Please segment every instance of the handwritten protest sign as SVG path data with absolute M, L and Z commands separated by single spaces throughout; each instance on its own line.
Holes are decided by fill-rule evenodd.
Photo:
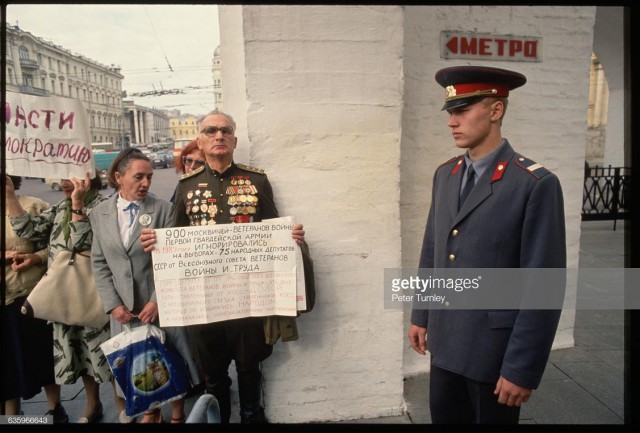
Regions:
M 283 217 L 259 223 L 231 224 L 156 229 L 157 242 L 152 253 L 154 270 L 154 276 L 161 326 L 180 326 L 209 323 L 240 318 L 276 315 L 285 316 L 296 316 L 298 311 L 306 308 L 303 265 L 301 251 L 291 236 L 293 217 Z
M 6 91 L 5 112 L 5 153 L 7 173 L 18 176 L 49 178 L 57 178 L 84 177 L 85 172 L 89 170 L 91 178 L 95 175 L 90 133 L 85 110 L 81 100 L 54 96 L 42 97 Z

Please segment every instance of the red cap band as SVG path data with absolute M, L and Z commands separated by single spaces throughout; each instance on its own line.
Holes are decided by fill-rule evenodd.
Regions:
M 462 83 L 460 84 L 453 85 L 445 87 L 445 101 L 474 96 L 475 92 L 484 92 L 494 90 L 492 94 L 486 96 L 508 97 L 509 93 L 509 88 L 503 85 L 487 83 Z

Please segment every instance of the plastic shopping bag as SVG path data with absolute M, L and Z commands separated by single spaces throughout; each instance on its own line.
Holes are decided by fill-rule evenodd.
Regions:
M 124 331 L 100 345 L 105 355 L 117 383 L 125 397 L 125 413 L 129 416 L 134 416 L 176 400 L 185 396 L 191 385 L 189 374 L 183 358 L 173 347 L 165 344 L 165 332 L 154 325 L 147 324 L 129 330 L 126 324 Z

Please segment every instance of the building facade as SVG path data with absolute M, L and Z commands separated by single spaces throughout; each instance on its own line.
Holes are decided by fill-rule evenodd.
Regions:
M 145 107 L 136 104 L 132 101 L 125 100 L 123 103 L 124 107 L 125 128 L 126 130 L 125 141 L 128 147 L 135 144 L 146 144 L 169 141 L 170 136 L 169 118 L 165 110 Z
M 18 27 L 7 24 L 5 65 L 6 71 L 6 90 L 38 96 L 48 96 L 52 95 L 78 99 L 82 101 L 87 113 L 92 142 L 112 142 L 116 148 L 123 148 L 125 133 L 125 126 L 123 122 L 122 87 L 123 76 L 118 66 L 114 65 L 107 66 L 38 37 Z
M 198 134 L 197 123 L 197 118 L 193 115 L 188 114 L 186 115 L 181 115 L 172 117 L 169 119 L 170 137 L 174 140 L 191 140 L 196 138 Z
M 213 84 L 215 104 L 215 109 L 222 111 L 223 109 L 222 79 L 221 52 L 221 46 L 219 45 L 214 51 L 214 55 L 212 61 L 212 68 Z

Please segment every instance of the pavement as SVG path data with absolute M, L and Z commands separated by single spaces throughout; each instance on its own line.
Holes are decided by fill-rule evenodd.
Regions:
M 577 310 L 574 333 L 575 346 L 552 351 L 540 386 L 521 410 L 520 424 L 598 425 L 624 425 L 624 310 Z M 624 268 L 624 221 L 618 221 L 615 232 L 612 221 L 591 221 L 582 223 L 582 229 L 579 266 L 595 268 Z M 405 378 L 404 393 L 406 412 L 400 416 L 342 421 L 337 424 L 367 424 L 372 427 L 377 424 L 431 424 L 428 403 L 429 373 L 425 373 Z M 81 380 L 75 384 L 62 386 L 62 402 L 72 423 L 82 415 L 86 400 Z M 113 402 L 113 393 L 111 385 L 102 385 L 100 391 L 105 413 L 99 423 L 118 423 L 118 415 Z M 45 394 L 41 393 L 31 399 L 23 401 L 23 413 L 30 415 L 40 415 L 46 413 L 47 405 Z M 199 396 L 187 398 L 185 406 L 188 415 Z M 237 408 L 237 388 L 232 386 L 232 407 Z M 164 419 L 170 421 L 170 405 L 165 405 L 163 409 Z M 232 411 L 231 423 L 239 423 L 238 409 Z

